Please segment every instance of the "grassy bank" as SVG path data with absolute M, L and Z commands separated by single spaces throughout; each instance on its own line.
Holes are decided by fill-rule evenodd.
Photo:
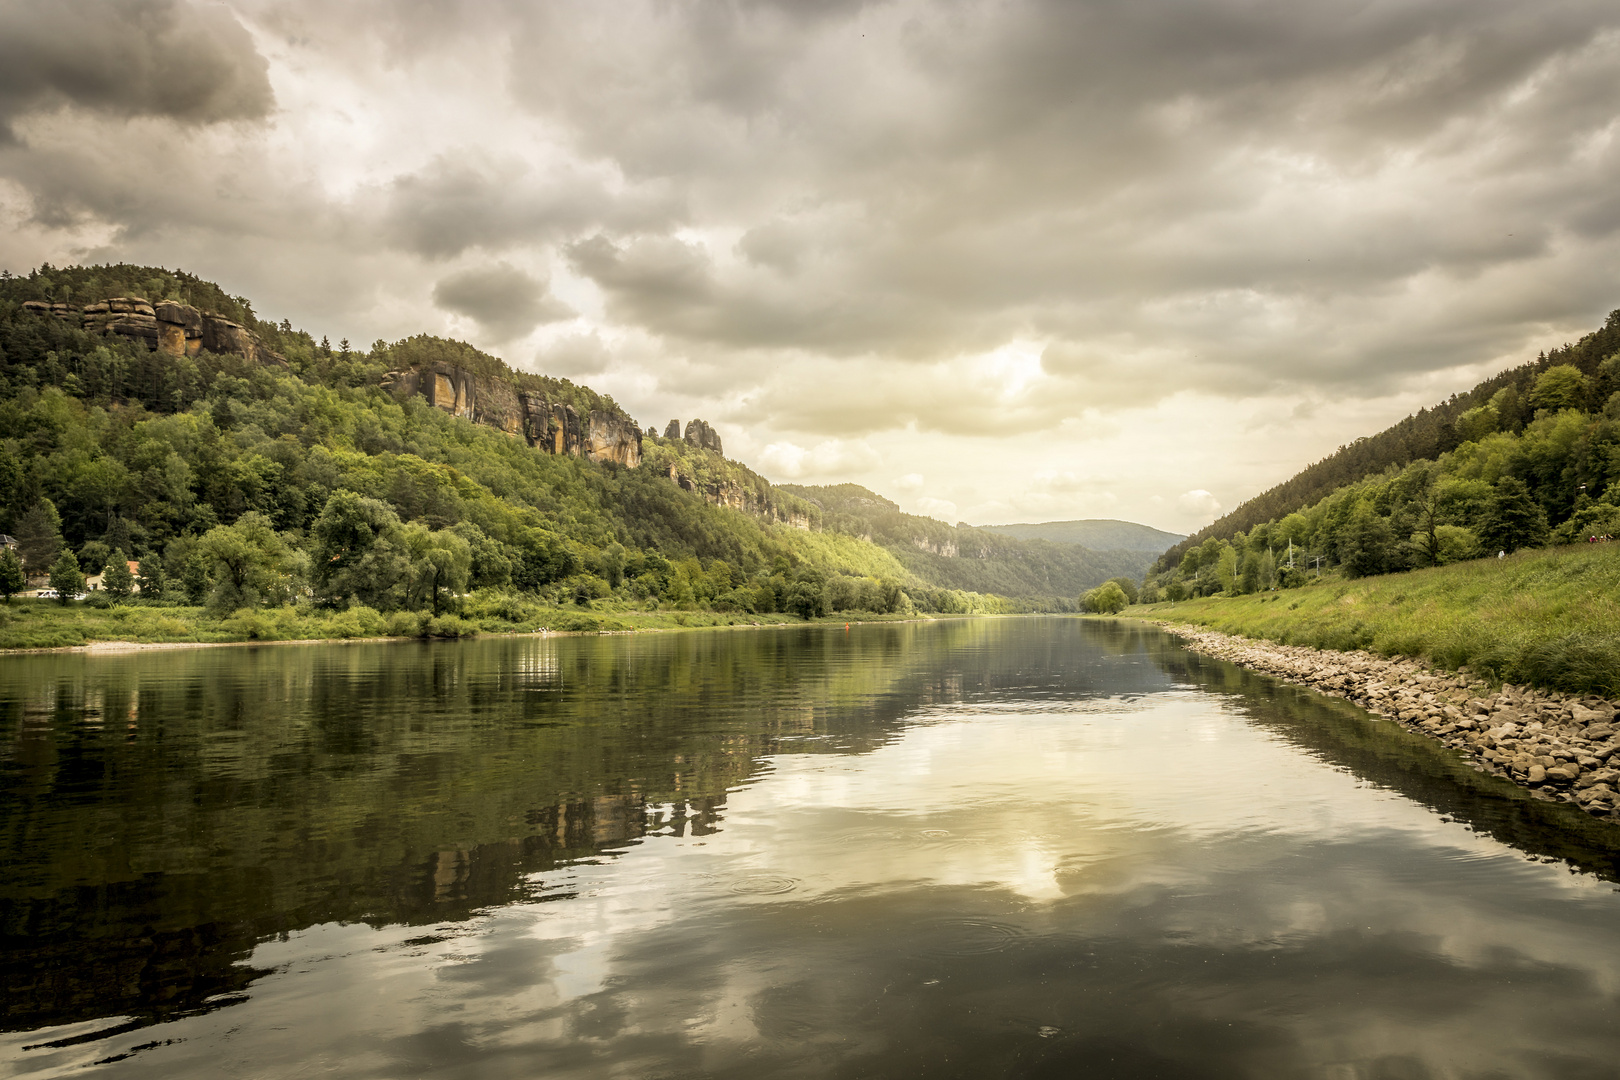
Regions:
M 0 608 L 0 650 L 69 647 L 104 641 L 147 643 L 230 643 L 252 641 L 336 640 L 393 637 L 464 637 L 478 634 L 529 633 L 545 630 L 568 632 L 619 632 L 741 625 L 801 624 L 804 620 L 792 615 L 669 610 L 645 611 L 612 606 L 556 608 L 504 596 L 473 596 L 458 613 L 434 617 L 422 612 L 379 613 L 363 607 L 335 613 L 302 606 L 239 612 L 219 618 L 199 607 L 128 604 L 103 608 L 19 598 Z M 823 622 L 892 621 L 901 616 L 847 613 L 818 620 Z
M 1221 631 L 1288 644 L 1421 657 L 1445 669 L 1466 666 L 1490 678 L 1576 692 L 1620 696 L 1620 543 L 1528 550 L 1500 560 L 1484 559 L 1431 569 L 1353 580 L 1331 580 L 1285 591 L 1132 607 L 1127 614 L 1205 625 Z

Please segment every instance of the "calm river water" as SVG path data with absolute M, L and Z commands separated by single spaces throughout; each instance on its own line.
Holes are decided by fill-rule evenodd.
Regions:
M 1344 704 L 1184 652 L 1171 638 L 1133 625 L 1057 618 L 431 644 L 304 646 L 0 658 L 0 1074 L 193 1077 L 1366 1077 L 1616 1077 L 1620 1068 L 1620 831 L 1476 773 L 1447 751 Z

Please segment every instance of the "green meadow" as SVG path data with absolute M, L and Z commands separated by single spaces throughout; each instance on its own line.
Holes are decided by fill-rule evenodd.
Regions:
M 1419 657 L 1446 669 L 1465 667 L 1488 678 L 1574 692 L 1620 696 L 1620 542 L 1525 550 L 1501 559 L 1482 559 L 1402 573 L 1357 579 L 1327 578 L 1294 589 L 1136 606 L 1128 613 L 1152 619 L 1203 625 L 1224 632 L 1286 644 Z

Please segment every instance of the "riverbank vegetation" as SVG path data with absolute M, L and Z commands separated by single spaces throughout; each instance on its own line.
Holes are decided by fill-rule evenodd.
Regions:
M 1331 575 L 1293 589 L 1150 603 L 1128 609 L 1129 614 L 1201 625 L 1251 638 L 1344 651 L 1362 649 L 1383 655 L 1419 657 L 1449 670 L 1464 666 L 1488 679 L 1620 698 L 1620 545 L 1579 544 L 1556 548 L 1522 550 L 1512 555 L 1360 579 Z
M 426 610 L 398 610 L 386 613 L 359 604 L 338 611 L 304 603 L 218 613 L 199 605 L 134 602 L 57 604 L 54 600 L 16 599 L 0 608 L 0 649 L 42 649 L 72 647 L 101 642 L 126 642 L 142 644 L 194 644 L 346 640 L 392 638 L 460 638 L 491 634 L 564 633 L 613 633 L 739 626 L 803 625 L 804 617 L 783 613 L 754 614 L 705 610 L 647 610 L 616 604 L 600 604 L 586 610 L 573 605 L 547 605 L 509 593 L 481 592 L 462 598 L 456 613 L 435 614 Z M 811 618 L 817 622 L 868 622 L 929 617 L 848 611 Z

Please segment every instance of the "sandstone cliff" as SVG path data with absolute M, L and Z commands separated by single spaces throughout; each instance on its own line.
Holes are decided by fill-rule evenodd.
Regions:
M 685 438 L 651 437 L 644 446 L 649 465 L 681 488 L 698 495 L 712 505 L 723 507 L 803 530 L 819 529 L 821 523 L 820 508 L 781 490 L 740 464 Z
M 41 301 L 24 301 L 23 309 L 39 315 L 62 319 L 89 332 L 104 335 L 115 334 L 145 344 L 149 349 L 177 356 L 194 356 L 203 351 L 219 354 L 234 354 L 265 365 L 287 367 L 286 359 L 265 346 L 251 330 L 222 316 L 172 301 L 151 302 L 143 298 L 123 296 L 106 299 L 82 306 Z
M 596 461 L 610 461 L 634 469 L 642 460 L 642 434 L 635 423 L 616 411 L 592 409 L 583 418 L 572 404 L 549 400 L 543 392 L 520 389 L 510 381 L 442 362 L 386 373 L 381 384 L 402 399 L 417 396 L 450 414 L 499 429 L 547 453 L 580 456 Z

